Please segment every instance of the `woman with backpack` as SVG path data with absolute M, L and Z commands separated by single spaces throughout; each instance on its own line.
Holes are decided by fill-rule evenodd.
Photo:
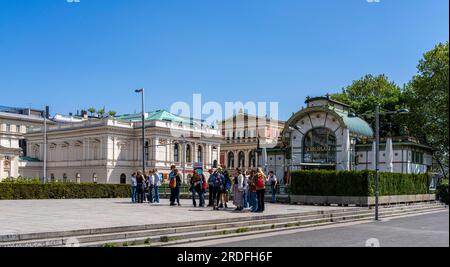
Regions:
M 169 175 L 169 185 L 171 193 L 170 200 L 170 206 L 175 206 L 175 201 L 177 202 L 178 206 L 181 206 L 180 201 L 180 191 L 181 181 L 181 177 L 177 169 L 173 166 L 171 167 L 172 171 Z
M 256 190 L 258 206 L 257 212 L 264 212 L 265 208 L 265 184 L 267 179 L 262 169 L 260 168 L 258 168 L 258 170 L 256 174 Z

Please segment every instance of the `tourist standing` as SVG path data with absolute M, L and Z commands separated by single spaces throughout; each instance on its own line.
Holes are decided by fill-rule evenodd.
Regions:
M 226 169 L 223 173 L 222 178 L 221 176 L 223 185 L 221 193 L 221 203 L 219 207 L 220 208 L 228 208 L 228 204 L 230 189 L 231 191 L 232 182 L 228 171 Z
M 250 199 L 251 211 L 253 212 L 257 212 L 258 210 L 257 192 L 256 188 L 256 184 L 257 178 L 256 171 L 252 170 L 251 169 L 250 176 L 249 184 L 250 190 Z
M 246 171 L 244 176 L 243 177 L 243 208 L 245 209 L 249 208 L 249 184 L 248 186 L 250 174 L 249 171 Z
M 154 203 L 160 204 L 159 188 L 162 184 L 162 175 L 158 173 L 158 170 L 156 169 L 153 170 L 154 179 L 155 183 L 154 184 L 154 195 L 153 197 Z
M 171 189 L 171 201 L 170 205 L 173 206 L 175 206 L 175 201 L 177 202 L 178 206 L 181 206 L 180 201 L 180 194 L 181 180 L 181 176 L 179 173 L 178 169 L 174 169 L 172 179 L 171 179 L 169 184 Z
M 132 203 L 137 203 L 137 186 L 136 173 L 133 173 L 131 176 L 131 197 Z
M 234 171 L 233 180 L 233 191 L 232 189 L 233 195 L 233 203 L 236 207 L 236 211 L 242 211 L 243 209 L 243 183 L 244 177 L 243 179 L 242 171 L 238 168 Z
M 174 206 L 175 200 L 175 189 L 176 185 L 175 172 L 175 165 L 173 165 L 170 167 L 171 171 L 169 174 L 169 180 L 170 198 L 170 206 Z
M 148 174 L 148 199 L 149 203 L 154 203 L 153 190 L 154 190 L 155 182 L 155 178 L 153 170 L 150 170 Z
M 274 175 L 274 171 L 271 171 L 269 172 L 268 181 L 271 186 L 272 196 L 272 202 L 270 203 L 276 203 L 276 194 L 278 182 L 278 180 L 275 174 Z
M 195 208 L 197 205 L 196 200 L 195 198 L 197 193 L 199 196 L 199 205 L 200 207 L 204 207 L 203 188 L 203 174 L 201 173 L 201 169 L 196 169 L 198 170 L 195 170 L 190 182 L 191 186 L 190 188 L 192 193 L 192 197 L 193 205 Z
M 214 194 L 215 194 L 214 190 L 215 176 L 212 175 L 216 172 L 212 169 L 211 169 L 207 172 L 209 172 L 208 184 L 208 188 L 209 200 L 208 207 L 214 207 Z
M 139 203 L 143 203 L 144 201 L 145 182 L 145 178 L 143 174 L 139 171 L 138 171 L 136 176 L 137 188 L 137 202 Z
M 258 207 L 257 212 L 264 212 L 265 208 L 264 201 L 265 203 L 265 189 L 266 177 L 262 169 L 260 168 L 259 167 L 256 176 L 256 187 L 257 199 Z
M 221 169 L 220 167 L 216 169 L 216 170 L 212 175 L 213 183 L 214 181 L 213 190 L 213 200 L 214 210 L 218 210 L 219 208 L 219 204 L 221 196 L 221 192 L 223 191 L 223 175 L 221 171 Z

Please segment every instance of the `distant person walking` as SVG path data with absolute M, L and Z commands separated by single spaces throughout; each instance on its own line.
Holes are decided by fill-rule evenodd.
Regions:
M 137 186 L 136 173 L 133 173 L 131 176 L 131 199 L 132 203 L 136 203 L 138 202 L 137 195 Z
M 274 175 L 274 171 L 271 171 L 269 172 L 268 181 L 271 187 L 272 195 L 272 199 L 271 203 L 276 203 L 276 194 L 277 190 L 278 180 L 275 174 Z
M 145 178 L 143 174 L 139 171 L 140 172 L 137 172 L 136 180 L 137 182 L 137 202 L 139 203 L 143 203 L 144 201 L 145 182 Z

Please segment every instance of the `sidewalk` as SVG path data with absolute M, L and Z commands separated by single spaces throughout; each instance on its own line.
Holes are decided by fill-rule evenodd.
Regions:
M 214 211 L 210 208 L 193 208 L 191 200 L 182 200 L 182 207 L 168 207 L 168 201 L 163 199 L 160 205 L 146 203 L 142 204 L 133 204 L 127 199 L 87 199 L 83 200 L 26 200 L 0 201 L 0 235 L 34 233 L 75 230 L 111 227 L 158 224 L 197 221 L 243 217 L 250 217 L 260 214 L 235 212 L 231 204 L 228 210 Z M 339 209 L 335 207 L 324 207 L 275 204 L 266 203 L 266 210 L 264 215 L 291 214 L 313 211 Z

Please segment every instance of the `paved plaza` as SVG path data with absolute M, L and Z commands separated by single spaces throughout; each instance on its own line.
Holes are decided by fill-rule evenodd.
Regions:
M 194 208 L 191 201 L 184 200 L 181 207 L 169 207 L 166 199 L 159 205 L 146 203 L 140 204 L 133 204 L 127 199 L 86 199 L 82 200 L 26 200 L 0 201 L 0 235 L 35 233 L 102 228 L 113 227 L 172 223 L 243 217 L 261 215 L 248 212 L 234 212 L 234 208 L 230 205 L 228 210 L 214 211 L 210 208 Z M 267 203 L 264 215 L 288 214 L 322 210 L 339 209 L 338 207 L 325 207 L 271 204 Z

